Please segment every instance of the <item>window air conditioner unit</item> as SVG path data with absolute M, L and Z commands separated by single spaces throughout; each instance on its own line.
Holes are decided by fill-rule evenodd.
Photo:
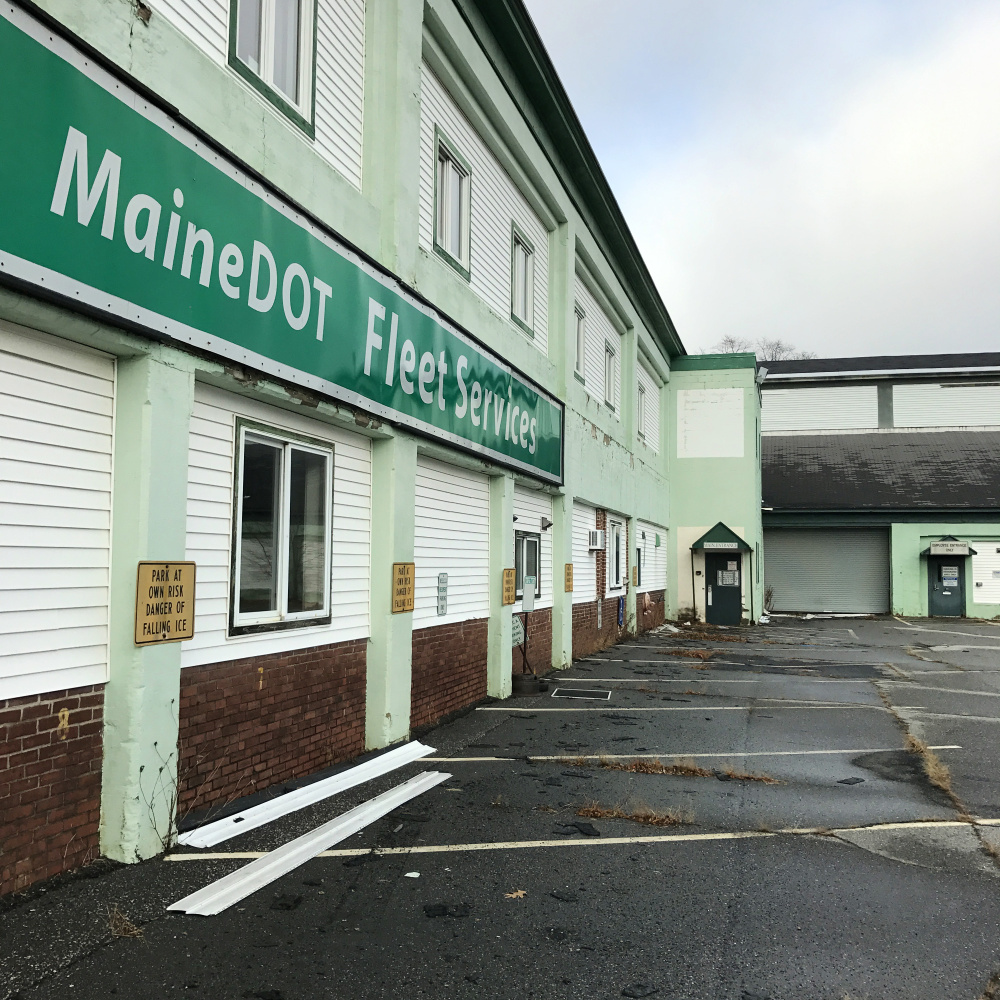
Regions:
M 605 530 L 590 530 L 588 540 L 588 550 L 603 550 L 605 547 Z

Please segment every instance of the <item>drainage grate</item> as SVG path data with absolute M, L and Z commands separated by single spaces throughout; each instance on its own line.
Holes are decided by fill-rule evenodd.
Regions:
M 584 700 L 610 700 L 611 690 L 556 688 L 552 694 L 552 698 L 586 699 Z

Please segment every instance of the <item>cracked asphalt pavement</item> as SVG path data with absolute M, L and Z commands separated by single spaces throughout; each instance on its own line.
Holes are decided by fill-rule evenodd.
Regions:
M 207 998 L 585 998 L 645 997 L 726 1000 L 978 1000 L 1000 979 L 1000 673 L 1000 625 L 975 621 L 775 618 L 766 627 L 719 629 L 700 626 L 661 630 L 573 663 L 542 696 L 489 703 L 426 735 L 434 756 L 205 851 L 182 848 L 138 866 L 97 866 L 4 903 L 0 918 L 0 1000 Z M 273 849 L 423 770 L 448 770 L 452 778 L 222 913 L 206 918 L 165 911 L 168 904 L 248 863 L 246 855 Z M 112 937 L 110 915 L 123 915 L 139 936 Z M 611 692 L 608 698 L 560 697 L 567 689 Z

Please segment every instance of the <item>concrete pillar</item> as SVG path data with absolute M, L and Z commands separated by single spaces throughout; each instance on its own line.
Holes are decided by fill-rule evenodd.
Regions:
M 373 442 L 371 573 L 371 634 L 367 656 L 366 716 L 366 746 L 370 749 L 380 748 L 405 738 L 409 734 L 412 654 L 412 611 L 392 615 L 393 562 L 413 562 L 417 446 L 415 438 L 398 431 L 394 437 Z
M 572 592 L 565 592 L 565 565 L 572 562 L 573 501 L 571 495 L 564 493 L 553 497 L 553 525 L 551 529 L 553 549 L 553 599 L 552 622 L 552 666 L 558 670 L 572 664 Z
M 503 569 L 514 567 L 514 478 L 508 474 L 490 478 L 490 556 L 489 560 L 490 610 L 488 632 L 487 693 L 492 697 L 505 698 L 510 696 L 512 688 L 512 620 L 511 607 L 502 604 L 502 583 Z
M 637 588 L 633 583 L 635 576 L 634 571 L 636 563 L 636 550 L 639 543 L 639 532 L 637 518 L 629 516 L 627 520 L 627 526 L 629 550 L 628 556 L 629 576 L 626 594 L 625 615 L 625 627 L 627 632 L 633 636 L 638 632 L 637 618 Z
M 138 560 L 179 561 L 185 559 L 188 440 L 194 385 L 193 374 L 145 355 L 118 362 L 113 494 L 110 643 L 110 677 L 105 694 L 105 721 L 101 824 L 101 852 L 117 861 L 134 862 L 156 855 L 168 846 L 173 833 L 176 809 L 178 724 L 181 642 L 149 647 L 136 646 L 133 639 Z

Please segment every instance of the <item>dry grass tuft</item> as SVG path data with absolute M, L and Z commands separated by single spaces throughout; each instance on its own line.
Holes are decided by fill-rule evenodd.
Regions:
M 681 692 L 682 695 L 688 695 L 707 696 L 707 693 L 703 691 L 698 691 L 690 688 Z
M 702 660 L 703 661 L 710 659 L 714 651 L 699 649 L 672 649 L 666 651 L 666 655 Z
M 998 1000 L 1000 997 L 1000 971 L 992 976 L 978 1000 Z
M 643 804 L 637 804 L 629 811 L 621 804 L 608 808 L 595 801 L 591 801 L 581 807 L 577 812 L 577 816 L 594 819 L 623 819 L 645 825 L 665 827 L 694 823 L 694 816 L 690 811 L 670 809 L 658 812 Z
M 635 758 L 630 761 L 618 761 L 603 757 L 600 762 L 600 767 L 608 769 L 636 773 L 695 777 L 713 777 L 713 772 L 695 764 L 693 759 L 683 758 L 672 764 L 664 764 L 659 759 L 641 758 Z
M 906 747 L 909 751 L 920 755 L 925 773 L 930 783 L 949 795 L 953 795 L 950 771 L 948 767 L 937 755 L 934 751 L 930 750 L 926 743 L 907 733 L 905 737 Z
M 143 929 L 135 924 L 121 911 L 116 903 L 108 911 L 109 928 L 113 938 L 127 938 L 142 939 L 144 935 Z
M 535 807 L 536 811 L 553 814 L 557 813 L 559 811 L 557 809 L 551 806 L 542 804 Z
M 744 781 L 754 781 L 772 785 L 783 784 L 783 782 L 768 775 L 764 774 L 758 774 L 739 770 L 727 765 L 720 769 L 723 774 L 727 775 L 730 779 Z

